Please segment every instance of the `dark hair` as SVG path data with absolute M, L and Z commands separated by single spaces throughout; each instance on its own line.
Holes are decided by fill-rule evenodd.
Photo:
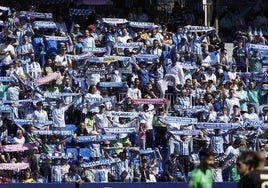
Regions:
M 237 161 L 240 161 L 250 166 L 250 168 L 253 168 L 255 166 L 256 162 L 254 162 L 255 157 L 256 153 L 255 151 L 249 150 L 248 151 L 244 151 L 238 156 Z
M 199 153 L 199 158 L 203 157 L 207 158 L 211 156 L 214 156 L 214 154 L 212 150 L 208 148 L 203 148 Z

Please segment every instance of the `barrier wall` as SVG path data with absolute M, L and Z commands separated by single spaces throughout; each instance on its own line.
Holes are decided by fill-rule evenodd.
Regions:
M 81 188 L 126 188 L 124 187 L 131 188 L 186 188 L 186 183 L 170 183 L 158 182 L 156 183 L 84 183 L 78 187 Z M 1 184 L 0 187 L 3 188 L 77 188 L 74 183 L 51 183 L 47 184 Z M 225 187 L 232 188 L 236 188 L 238 184 L 229 182 L 225 182 L 223 183 L 215 183 L 213 184 L 213 188 L 227 188 Z

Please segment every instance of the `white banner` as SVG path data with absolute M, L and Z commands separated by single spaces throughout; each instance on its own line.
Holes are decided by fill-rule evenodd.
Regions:
M 86 70 L 86 74 L 105 74 L 109 73 L 106 69 L 100 68 L 89 68 Z
M 69 15 L 72 16 L 87 16 L 93 12 L 93 10 L 89 8 L 87 9 L 69 9 Z
M 5 113 L 11 113 L 12 112 L 12 108 L 10 106 L 6 105 L 7 106 L 0 106 L 0 112 Z
M 251 49 L 261 51 L 268 51 L 268 45 L 264 45 L 254 44 L 249 44 L 248 48 Z
M 131 100 L 133 104 L 164 104 L 166 102 L 165 98 L 158 98 L 156 99 L 133 99 Z
M 197 127 L 203 129 L 219 129 L 224 130 L 235 129 L 239 128 L 239 124 L 237 123 L 203 123 L 201 122 L 197 124 Z
M 186 124 L 197 124 L 197 118 L 190 118 L 182 117 L 166 116 L 159 116 L 159 120 L 164 123 L 167 124 L 173 123 Z
M 86 52 L 78 55 L 74 55 L 66 54 L 66 57 L 72 60 L 82 60 L 90 58 L 92 55 L 92 53 L 90 52 Z
M 83 51 L 86 52 L 97 53 L 95 54 L 101 53 L 105 53 L 107 51 L 106 48 L 92 47 L 83 46 Z
M 12 170 L 16 171 L 19 170 L 28 169 L 29 167 L 29 163 L 0 163 L 0 170 Z
M 170 130 L 169 132 L 174 135 L 183 135 L 187 136 L 196 135 L 200 135 L 203 133 L 199 130 L 173 130 L 175 131 Z
M 97 141 L 99 142 L 107 140 L 117 140 L 117 136 L 115 135 L 98 135 L 97 137 L 93 136 L 79 136 L 77 137 L 77 141 L 78 143 L 87 142 Z
M 54 122 L 52 121 L 46 121 L 34 120 L 20 119 L 14 119 L 14 122 L 21 125 L 26 125 L 32 123 L 33 123 L 38 126 L 50 125 Z
M 152 22 L 136 22 L 130 21 L 129 24 L 129 26 L 136 28 L 140 28 L 149 29 L 156 28 L 156 25 Z
M 208 26 L 193 26 L 189 25 L 184 27 L 185 32 L 206 32 L 216 30 L 215 28 Z
M 58 98 L 65 97 L 74 96 L 78 96 L 82 94 L 80 93 L 57 93 L 45 92 L 44 95 L 45 98 Z
M 266 123 L 259 121 L 254 121 L 250 120 L 244 123 L 247 127 L 251 127 L 264 129 L 268 129 L 268 123 Z
M 119 24 L 124 24 L 128 22 L 128 20 L 119 18 L 102 18 L 102 20 L 104 23 L 116 25 Z
M 112 111 L 108 111 L 108 112 L 107 116 L 114 117 L 119 117 L 130 118 L 128 117 L 134 118 L 138 116 L 139 114 L 136 112 L 126 112 Z
M 142 42 L 131 42 L 129 43 L 115 43 L 115 47 L 118 48 L 139 48 L 144 45 L 143 44 Z
M 61 130 L 63 131 L 57 130 L 36 130 L 32 133 L 34 133 L 34 135 L 56 135 L 67 136 L 71 136 L 73 135 L 73 131 L 69 130 Z
M 116 134 L 121 133 L 131 133 L 136 131 L 137 130 L 133 127 L 134 128 L 128 128 L 122 127 L 124 128 L 118 127 L 110 127 L 108 128 L 104 128 L 105 133 L 112 133 Z
M 33 22 L 32 26 L 34 29 L 45 28 L 53 29 L 57 29 L 56 23 L 55 22 L 43 21 L 37 21 Z
M 53 18 L 53 14 L 51 13 L 47 13 L 33 12 L 25 11 L 21 11 L 20 14 L 20 16 L 23 16 L 33 18 L 38 18 L 47 19 L 51 19 Z
M 45 39 L 47 40 L 60 41 L 64 42 L 69 40 L 69 38 L 64 36 L 54 36 L 44 35 Z
M 159 59 L 159 56 L 158 55 L 150 54 L 137 54 L 139 55 L 135 55 L 135 58 L 139 60 L 140 61 L 153 61 Z
M 15 80 L 11 77 L 0 77 L 0 82 L 10 82 Z

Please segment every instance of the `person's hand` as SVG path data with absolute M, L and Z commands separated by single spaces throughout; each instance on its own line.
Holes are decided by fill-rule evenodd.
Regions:
M 181 180 L 184 180 L 184 176 L 182 176 L 178 178 Z
M 173 182 L 174 178 L 173 176 L 169 176 L 170 180 L 172 180 Z

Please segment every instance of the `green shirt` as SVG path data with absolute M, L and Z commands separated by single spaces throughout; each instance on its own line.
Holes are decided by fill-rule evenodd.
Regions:
M 255 57 L 251 57 L 249 61 L 249 64 L 250 72 L 259 72 L 259 60 Z
M 245 99 L 247 98 L 248 100 L 248 95 L 247 91 L 243 90 L 236 90 L 236 95 L 239 100 L 240 104 L 240 110 L 243 111 L 247 111 L 247 102 L 245 101 L 241 101 L 241 99 Z
M 212 188 L 212 171 L 209 169 L 203 171 L 199 168 L 195 168 L 197 169 L 192 170 L 190 174 L 187 186 L 187 188 Z

